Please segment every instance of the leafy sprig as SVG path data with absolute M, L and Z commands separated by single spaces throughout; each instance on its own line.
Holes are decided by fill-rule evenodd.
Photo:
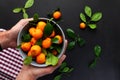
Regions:
M 96 66 L 97 62 L 100 57 L 101 53 L 102 50 L 100 45 L 95 45 L 94 50 L 95 58 L 94 59 L 89 65 L 90 68 L 94 68 Z
M 85 45 L 85 40 L 81 37 L 80 36 L 75 34 L 75 32 L 71 29 L 69 28 L 66 30 L 68 37 L 72 39 L 72 41 L 68 43 L 68 49 L 73 49 L 75 46 L 77 42 L 81 48 L 83 46 Z
M 85 6 L 84 11 L 84 13 L 80 13 L 80 19 L 88 26 L 89 26 L 90 29 L 96 29 L 97 27 L 97 25 L 96 25 L 98 21 L 102 18 L 102 13 L 100 12 L 95 12 L 94 14 L 91 8 L 92 7 L 86 6 Z
M 23 14 L 23 18 L 28 18 L 29 17 L 27 11 L 26 13 L 26 9 L 31 8 L 33 6 L 34 2 L 34 0 L 27 0 L 27 1 L 24 6 L 25 7 L 18 7 L 14 9 L 13 8 L 13 13 L 18 13 L 22 12 Z
M 68 67 L 68 66 L 66 62 L 63 62 L 58 70 L 59 74 L 55 76 L 53 80 L 61 80 L 62 76 L 67 75 L 75 69 L 73 68 Z

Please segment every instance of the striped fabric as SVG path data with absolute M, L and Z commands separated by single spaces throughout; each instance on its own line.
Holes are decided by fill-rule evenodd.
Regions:
M 0 80 L 15 80 L 16 77 L 20 71 L 22 67 L 23 63 L 21 62 L 23 62 L 22 58 L 19 53 L 17 49 L 7 48 L 8 49 L 4 49 L 1 53 L 0 51 Z

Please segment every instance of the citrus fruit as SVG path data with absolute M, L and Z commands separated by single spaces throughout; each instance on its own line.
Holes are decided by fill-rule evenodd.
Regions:
M 54 37 L 55 35 L 55 31 L 53 30 L 50 36 L 50 37 Z
M 38 41 L 34 38 L 31 38 L 31 42 L 30 40 L 31 44 L 32 45 L 36 45 L 34 44 Z
M 32 34 L 32 36 L 36 39 L 38 39 L 42 38 L 43 34 L 42 30 L 40 29 L 35 29 Z
M 21 44 L 21 49 L 26 52 L 30 50 L 31 47 L 31 43 L 29 42 L 25 42 Z
M 53 18 L 55 19 L 59 19 L 61 16 L 62 15 L 60 11 L 55 11 L 53 14 Z
M 44 53 L 40 53 L 36 58 L 36 62 L 40 64 L 41 64 L 45 63 L 46 59 L 46 57 Z
M 58 39 L 58 44 L 61 44 L 63 40 L 62 41 L 62 36 L 61 35 L 57 35 L 54 37 Z
M 52 38 L 47 38 L 43 40 L 42 43 L 42 47 L 46 49 L 46 48 L 50 48 L 51 44 L 52 44 L 51 39 Z
M 44 21 L 40 21 L 40 23 L 39 21 L 36 27 L 37 29 L 41 29 L 43 32 L 44 30 L 45 25 L 46 27 L 46 23 Z
M 86 28 L 86 24 L 83 22 L 79 24 L 79 25 L 81 29 L 85 29 Z
M 34 57 L 38 56 L 41 52 L 41 47 L 38 45 L 33 45 L 30 50 L 31 51 L 31 55 Z

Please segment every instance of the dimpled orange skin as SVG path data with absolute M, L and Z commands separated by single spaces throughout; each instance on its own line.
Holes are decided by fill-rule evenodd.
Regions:
M 58 44 L 60 44 L 64 41 L 63 40 L 61 35 L 56 35 L 55 38 L 58 38 L 58 42 L 59 40 Z
M 40 29 L 35 29 L 35 30 L 32 34 L 32 35 L 35 39 L 39 39 L 42 38 L 43 34 L 42 30 Z
M 28 52 L 29 51 L 31 47 L 31 43 L 29 42 L 24 42 L 26 43 L 22 43 L 21 48 L 23 51 Z
M 59 19 L 61 16 L 62 15 L 60 11 L 55 11 L 53 14 L 53 18 L 55 19 Z
M 35 27 L 31 27 L 29 30 L 30 35 L 32 35 L 34 33 L 35 29 Z
M 34 57 L 38 56 L 41 52 L 41 47 L 38 45 L 33 45 L 30 50 L 32 56 Z
M 40 64 L 42 64 L 46 62 L 46 57 L 44 53 L 40 53 L 36 58 L 36 62 Z
M 39 22 L 38 23 L 36 27 L 37 29 L 41 29 L 43 32 L 46 25 L 47 24 L 43 21 L 41 21 Z
M 51 44 L 52 44 L 51 39 L 52 38 L 47 38 L 43 40 L 42 43 L 42 47 L 46 49 L 46 48 L 50 48 Z

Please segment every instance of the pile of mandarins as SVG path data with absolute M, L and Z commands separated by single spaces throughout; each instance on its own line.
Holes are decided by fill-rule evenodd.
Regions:
M 57 42 L 58 45 L 62 43 L 63 41 L 62 36 L 58 34 L 56 34 L 56 30 L 55 32 L 54 28 L 50 36 L 47 37 L 43 39 L 44 33 L 43 34 L 44 30 L 44 29 L 47 23 L 44 21 L 39 21 L 35 27 L 30 27 L 29 29 L 29 33 L 31 37 L 31 40 L 28 42 L 22 42 L 21 44 L 21 48 L 26 54 L 27 52 L 27 56 L 33 56 L 31 57 L 35 59 L 37 63 L 42 64 L 46 62 L 46 55 L 48 54 L 44 53 L 43 49 L 49 49 L 51 47 L 52 43 L 52 38 L 57 38 L 58 40 L 58 44 Z M 40 39 L 42 39 L 41 44 L 41 46 L 36 44 L 36 42 Z M 58 55 L 58 54 L 57 50 L 52 50 L 53 55 L 56 55 L 54 56 Z

